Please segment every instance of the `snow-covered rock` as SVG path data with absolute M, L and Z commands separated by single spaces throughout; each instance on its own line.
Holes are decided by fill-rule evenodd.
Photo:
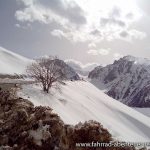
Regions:
M 93 80 L 97 80 L 101 85 L 102 82 L 107 90 L 106 94 L 107 93 L 110 96 L 120 101 L 129 106 L 138 107 L 150 107 L 150 60 L 142 58 L 138 58 L 131 56 L 125 56 L 112 64 L 105 67 L 97 67 L 92 71 L 90 72 L 88 77 Z

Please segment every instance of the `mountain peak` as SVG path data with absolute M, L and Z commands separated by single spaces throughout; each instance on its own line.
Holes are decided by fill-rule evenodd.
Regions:
M 150 59 L 146 58 L 136 57 L 130 55 L 126 55 L 128 56 L 125 56 L 122 58 L 121 59 L 129 61 L 134 61 L 134 64 L 138 64 L 147 66 L 150 65 Z
M 131 61 L 137 60 L 135 59 L 137 58 L 131 55 L 126 55 L 128 56 L 124 56 L 122 59 L 128 60 Z

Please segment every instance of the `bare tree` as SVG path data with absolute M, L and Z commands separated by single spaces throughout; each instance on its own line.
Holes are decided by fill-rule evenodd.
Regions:
M 41 82 L 44 93 L 45 92 L 49 93 L 50 88 L 54 85 L 54 83 L 58 82 L 65 78 L 65 74 L 63 73 L 64 69 L 57 64 L 56 57 L 52 57 L 50 56 L 46 58 L 44 58 L 36 59 L 32 64 L 28 66 L 26 72 L 27 70 L 28 75 L 36 80 L 36 81 Z

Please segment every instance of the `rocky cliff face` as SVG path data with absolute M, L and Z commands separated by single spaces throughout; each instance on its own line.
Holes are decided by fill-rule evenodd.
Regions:
M 84 123 L 80 123 L 75 126 L 65 125 L 57 114 L 53 113 L 51 108 L 47 107 L 37 106 L 39 107 L 34 107 L 32 103 L 26 99 L 18 98 L 13 95 L 9 92 L 0 90 L 0 150 L 76 150 L 80 149 L 81 150 L 90 150 L 90 147 L 85 148 L 85 147 L 80 148 L 80 143 L 87 142 L 97 141 L 102 142 L 107 142 L 112 141 L 111 134 L 105 129 L 103 127 L 100 123 L 93 121 L 89 121 Z M 115 150 L 133 150 L 134 148 L 125 147 L 123 148 L 117 148 L 116 146 Z M 109 147 L 105 150 L 112 150 L 114 149 Z M 102 150 L 102 148 L 94 149 L 97 150 Z M 75 144 L 78 143 L 78 145 Z
M 149 93 L 150 87 L 150 60 L 146 59 L 131 57 L 133 56 L 125 56 L 112 64 L 105 67 L 97 67 L 92 71 L 89 74 L 89 78 L 93 79 L 97 79 L 97 80 L 105 85 L 107 90 L 107 94 L 115 99 L 119 100 L 120 101 L 129 106 L 136 107 L 150 107 L 150 91 Z

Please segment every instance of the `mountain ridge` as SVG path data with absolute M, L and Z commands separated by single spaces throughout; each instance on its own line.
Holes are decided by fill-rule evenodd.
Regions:
M 97 80 L 105 85 L 107 90 L 107 94 L 115 99 L 120 101 L 129 106 L 136 107 L 150 107 L 150 95 L 148 91 L 150 90 L 150 63 L 149 65 L 150 60 L 143 58 L 138 58 L 131 56 L 126 56 L 117 60 L 113 62 L 115 63 L 106 66 L 104 67 L 98 67 L 94 69 L 94 70 L 90 72 L 88 77 L 91 79 L 97 79 Z

